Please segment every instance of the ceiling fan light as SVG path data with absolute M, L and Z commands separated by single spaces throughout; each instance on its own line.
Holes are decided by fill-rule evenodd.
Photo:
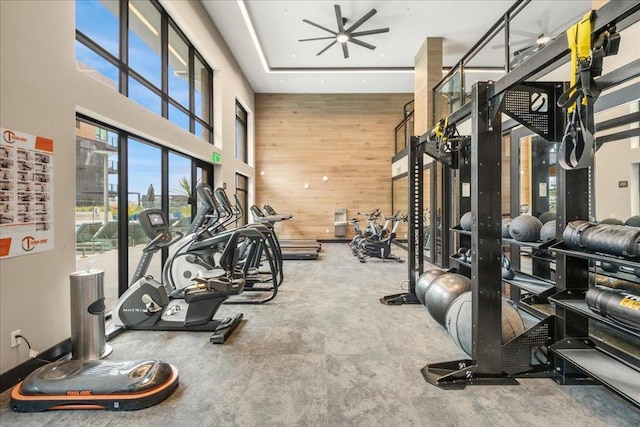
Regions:
M 543 34 L 540 34 L 536 40 L 536 42 L 538 45 L 542 45 L 547 43 L 551 41 L 551 37 Z
M 345 33 L 338 33 L 336 37 L 336 41 L 340 43 L 346 43 L 349 39 L 349 35 Z

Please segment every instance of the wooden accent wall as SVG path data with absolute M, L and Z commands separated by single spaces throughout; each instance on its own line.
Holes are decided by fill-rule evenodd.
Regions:
M 348 208 L 348 218 L 356 217 L 358 211 L 365 212 L 379 207 L 386 215 L 391 211 L 391 160 L 394 154 L 394 128 L 402 119 L 403 105 L 413 98 L 413 94 L 256 94 L 255 141 L 256 176 L 255 181 L 256 205 L 270 204 L 277 212 L 293 214 L 293 218 L 278 225 L 276 230 L 282 238 L 339 239 L 334 236 L 334 209 L 338 207 Z M 353 236 L 352 226 L 347 226 L 348 237 Z M 329 181 L 323 182 L 323 176 L 327 176 Z

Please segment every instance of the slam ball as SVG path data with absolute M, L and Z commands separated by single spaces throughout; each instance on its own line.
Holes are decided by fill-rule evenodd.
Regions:
M 512 220 L 511 218 L 504 218 L 502 219 L 501 230 L 501 234 L 502 238 L 509 238 L 511 237 L 509 233 L 510 224 Z
M 424 297 L 427 289 L 435 278 L 443 274 L 445 274 L 445 270 L 436 269 L 432 269 L 426 271 L 420 275 L 416 283 L 415 293 L 419 301 L 424 305 L 425 303 Z
M 606 218 L 598 222 L 601 224 L 621 225 L 624 225 L 624 222 L 621 220 L 617 218 L 609 217 L 610 218 Z
M 467 212 L 461 217 L 460 222 L 460 226 L 463 230 L 470 231 L 472 228 L 473 219 L 472 214 L 471 212 Z
M 427 289 L 424 296 L 425 306 L 433 318 L 442 325 L 445 326 L 446 317 L 446 313 L 451 303 L 459 296 L 463 293 L 471 290 L 471 281 L 465 276 L 455 273 L 446 273 L 435 278 Z
M 545 224 L 553 220 L 555 220 L 556 216 L 556 212 L 552 211 L 548 211 L 539 215 L 539 220 L 543 223 L 541 224 Z
M 536 242 L 540 237 L 540 231 L 542 227 L 541 221 L 536 217 L 528 215 L 520 215 L 512 220 L 509 229 L 510 234 L 512 238 L 518 241 L 529 242 Z
M 540 238 L 542 241 L 546 241 L 554 239 L 556 236 L 556 220 L 551 220 L 551 221 L 544 223 L 540 231 Z
M 625 221 L 624 225 L 634 227 L 640 227 L 640 215 L 635 215 L 633 216 L 632 216 Z

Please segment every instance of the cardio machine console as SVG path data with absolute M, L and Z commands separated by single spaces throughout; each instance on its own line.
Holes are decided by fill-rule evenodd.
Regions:
M 171 238 L 171 231 L 167 220 L 163 211 L 158 209 L 143 209 L 138 215 L 139 222 L 143 230 L 149 239 L 154 240 L 161 234 L 170 240 Z

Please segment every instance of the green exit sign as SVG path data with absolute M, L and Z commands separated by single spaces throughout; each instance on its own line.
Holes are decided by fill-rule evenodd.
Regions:
M 217 163 L 221 163 L 221 156 L 219 153 L 213 152 L 211 156 L 211 158 L 212 162 Z

